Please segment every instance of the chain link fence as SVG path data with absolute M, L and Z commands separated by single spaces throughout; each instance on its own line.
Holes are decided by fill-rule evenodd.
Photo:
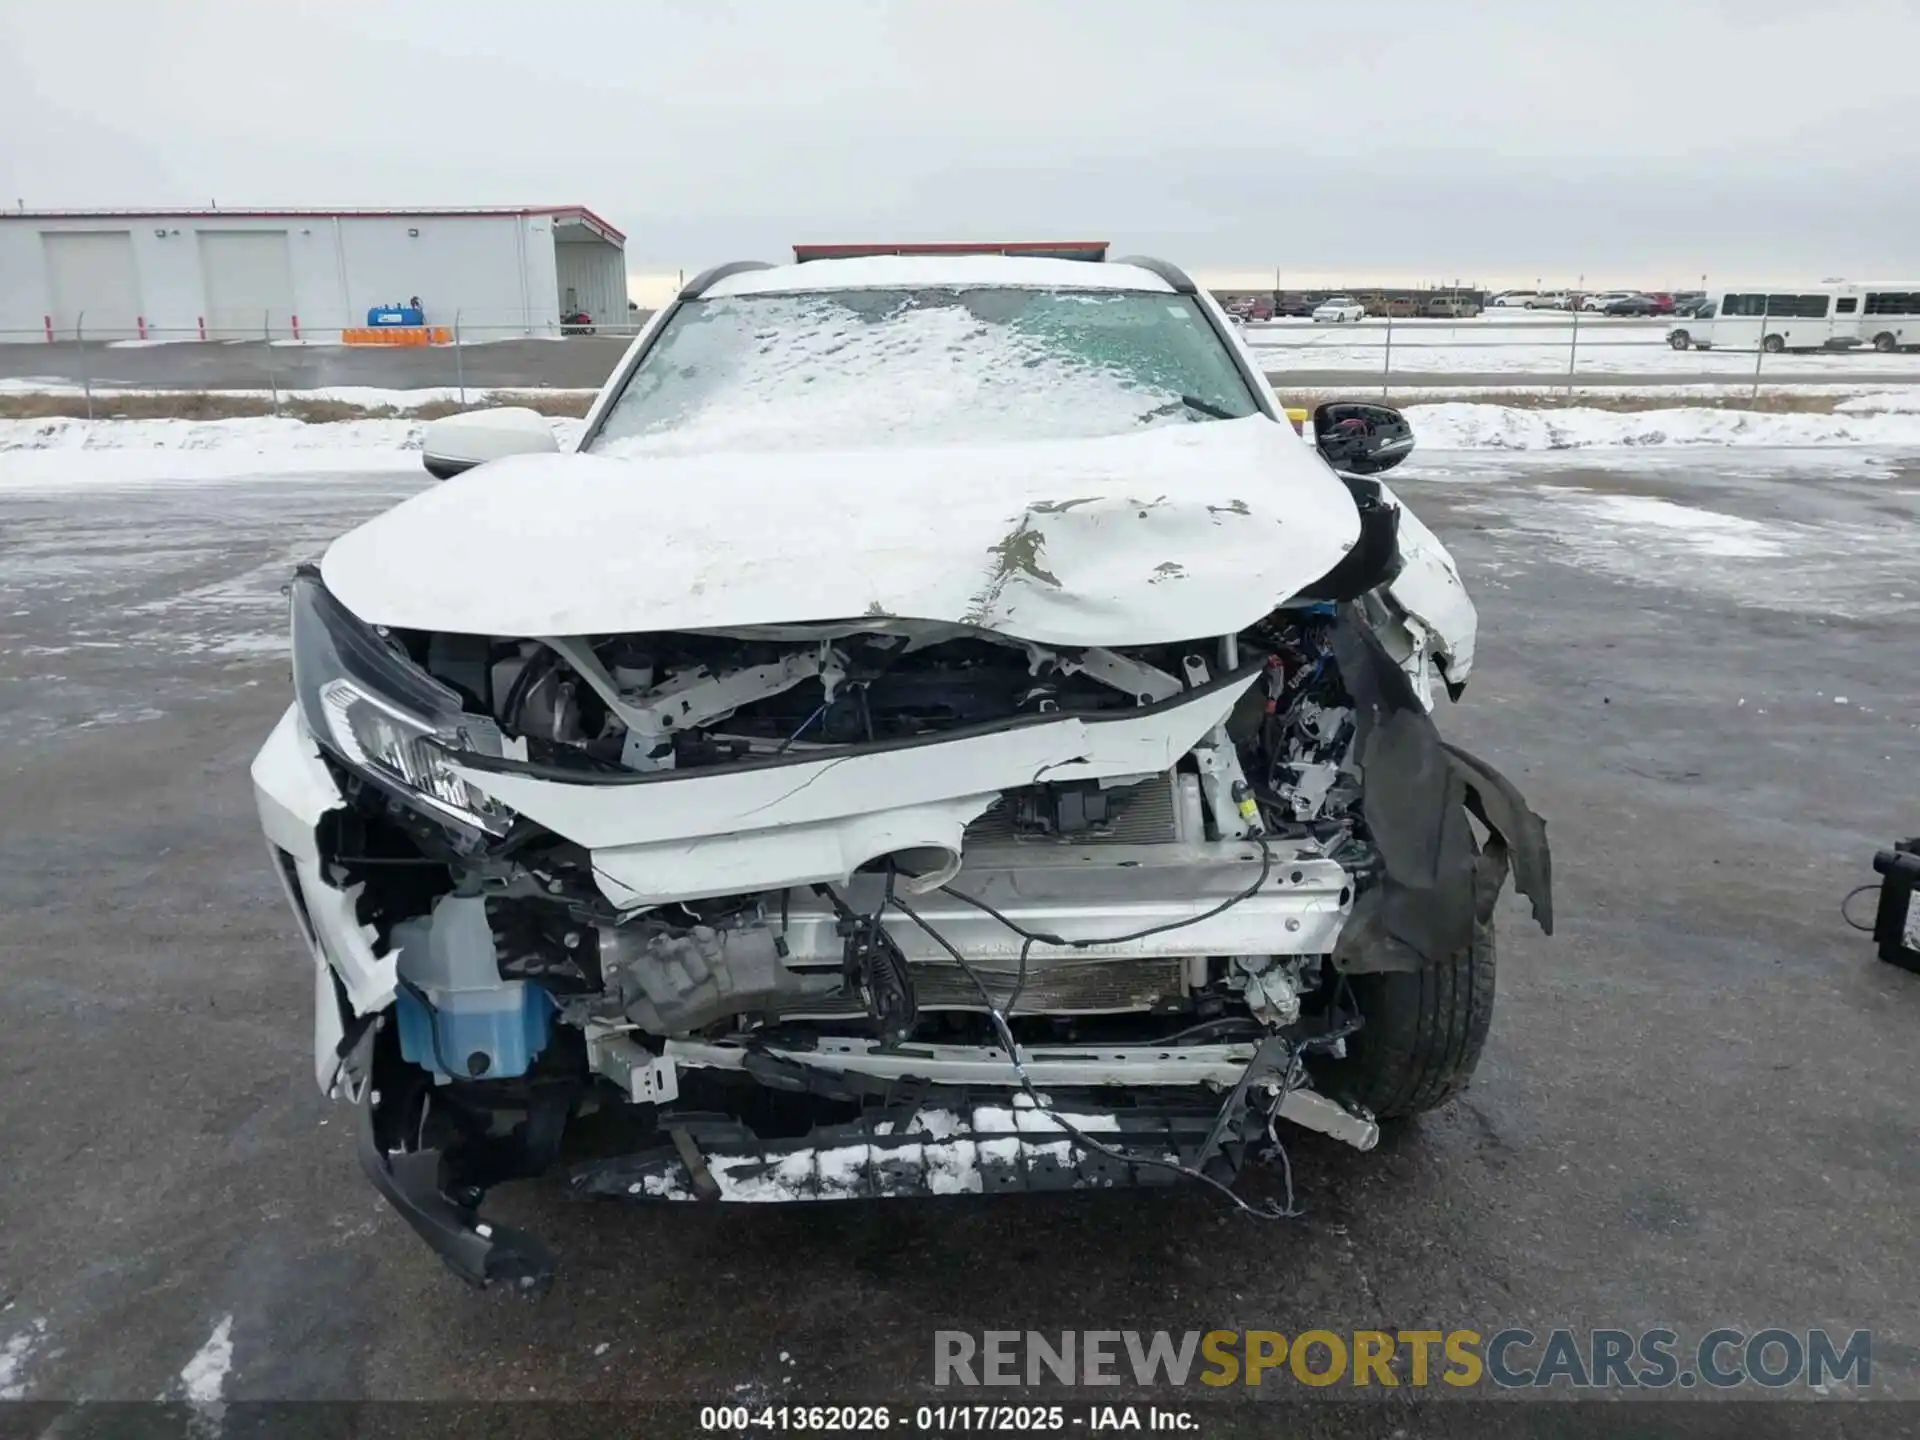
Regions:
M 632 310 L 609 324 L 598 320 L 564 323 L 499 312 L 458 311 L 386 333 L 310 328 L 295 314 L 203 317 L 191 327 L 155 327 L 139 317 L 75 317 L 70 325 L 47 321 L 34 331 L 0 331 L 0 391 L 79 390 L 92 417 L 95 398 L 135 392 L 253 392 L 277 410 L 289 392 L 416 392 L 413 398 L 474 404 L 499 391 L 592 391 L 600 386 L 649 316 Z M 1546 389 L 1633 384 L 1749 386 L 1755 395 L 1763 382 L 1920 381 L 1920 357 L 1866 353 L 1675 348 L 1671 332 L 1689 322 L 1536 311 L 1510 317 L 1494 312 L 1463 319 L 1367 318 L 1359 322 L 1323 323 L 1293 319 L 1235 322 L 1272 384 L 1285 389 L 1407 391 L 1425 388 Z M 378 405 L 380 396 L 339 396 Z
M 1672 317 L 1618 318 L 1577 311 L 1505 315 L 1493 310 L 1470 319 L 1368 318 L 1356 324 L 1292 319 L 1242 322 L 1242 333 L 1274 383 L 1377 386 L 1385 397 L 1397 387 L 1554 388 L 1625 384 L 1746 386 L 1754 396 L 1769 378 L 1782 383 L 1841 383 L 1893 379 L 1920 380 L 1920 358 L 1848 349 L 1769 350 L 1751 344 L 1734 347 L 1699 342 L 1713 324 Z

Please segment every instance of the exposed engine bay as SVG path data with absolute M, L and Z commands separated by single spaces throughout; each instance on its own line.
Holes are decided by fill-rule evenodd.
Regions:
M 1330 1099 L 1365 1015 L 1355 982 L 1442 961 L 1474 945 L 1510 863 L 1550 924 L 1540 823 L 1498 775 L 1439 743 L 1420 684 L 1430 657 L 1355 602 L 1301 601 L 1239 634 L 1168 646 L 1062 649 L 958 625 L 889 619 L 635 636 L 500 640 L 361 627 L 308 571 L 295 585 L 295 672 L 311 780 L 339 798 L 318 816 L 312 868 L 282 849 L 282 873 L 318 935 L 330 906 L 349 911 L 358 946 L 318 941 L 339 1026 L 322 1080 L 361 1098 L 367 1171 L 460 1273 L 478 1282 L 551 1273 L 534 1240 L 479 1227 L 474 1211 L 488 1186 L 553 1164 L 570 1121 L 608 1108 L 640 1120 L 654 1144 L 577 1170 L 578 1192 L 678 1199 L 782 1199 L 1229 1179 L 1278 1118 L 1371 1146 L 1377 1122 L 1362 1098 Z M 381 699 L 410 683 L 432 733 L 408 731 Z M 858 765 L 912 766 L 872 774 L 835 800 L 835 777 Z M 636 818 L 674 804 L 656 840 Z M 764 882 L 717 889 L 727 873 Z
M 1322 985 L 1317 965 L 1256 955 L 1196 955 L 1031 939 L 950 898 L 937 908 L 970 931 L 1000 930 L 965 952 L 980 967 L 974 979 L 885 897 L 938 894 L 964 873 L 982 878 L 981 902 L 1022 891 L 1023 868 L 1059 875 L 1056 904 L 1073 904 L 1072 872 L 1124 850 L 1143 875 L 1161 875 L 1185 846 L 1186 871 L 1206 864 L 1221 843 L 1257 859 L 1254 838 L 1338 881 L 1329 900 L 1338 912 L 1379 862 L 1359 806 L 1358 725 L 1331 649 L 1331 605 L 1278 614 L 1249 634 L 1182 647 L 1064 652 L 958 627 L 911 623 L 503 643 L 458 637 L 393 637 L 425 671 L 458 692 L 466 713 L 493 718 L 502 761 L 550 777 L 677 776 L 934 742 L 949 736 L 1070 716 L 1124 715 L 1238 678 L 1237 697 L 1181 761 L 1164 771 L 1010 786 L 964 826 L 958 847 L 908 846 L 863 858 L 852 880 L 632 906 L 609 897 L 580 846 L 525 825 L 479 847 L 399 805 L 361 808 L 362 824 L 403 826 L 423 854 L 444 857 L 448 886 L 427 914 L 391 917 L 404 943 L 397 971 L 406 981 L 414 952 L 464 907 L 483 915 L 502 981 L 531 981 L 549 993 L 563 1022 L 620 1027 L 663 1038 L 777 1023 L 863 1027 L 896 1042 L 925 1022 L 942 1035 L 994 1042 L 981 1019 L 989 996 L 1012 1017 L 1043 1017 L 1046 1036 L 1151 1039 L 1199 1020 L 1240 1035 L 1298 1018 L 1303 997 Z M 502 1056 L 450 1069 L 452 1075 L 500 1075 Z

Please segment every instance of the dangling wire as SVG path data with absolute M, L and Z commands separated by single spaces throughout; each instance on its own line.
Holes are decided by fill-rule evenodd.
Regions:
M 1212 1188 L 1243 1212 L 1261 1219 L 1295 1218 L 1301 1213 L 1293 1207 L 1290 1166 L 1287 1172 L 1287 1200 L 1284 1208 L 1253 1204 L 1217 1179 L 1179 1161 L 1152 1156 L 1130 1155 L 1096 1141 L 1049 1107 L 1035 1089 L 1006 1018 L 977 972 L 951 943 L 905 901 L 896 896 L 890 902 L 918 926 L 953 959 L 982 998 L 1000 1046 L 1006 1051 L 1022 1090 L 1033 1107 L 1085 1149 L 1123 1165 L 1140 1165 L 1167 1170 Z M 1022 953 L 1022 978 L 1024 982 L 1026 947 L 1043 937 L 1028 934 L 989 910 L 1027 941 Z M 1228 907 L 1251 894 L 1251 890 L 1226 902 Z M 1115 943 L 1110 941 L 1086 941 L 1083 945 Z M 1262 879 L 1268 869 L 1263 864 Z
M 823 701 L 776 750 L 774 754 L 784 754 L 830 707 L 831 701 Z
M 1840 904 L 1840 912 L 1845 923 L 1857 930 L 1870 933 L 1875 929 L 1874 924 L 1862 923 L 1853 919 L 1848 910 L 1850 903 L 1859 895 L 1870 892 L 1878 892 L 1881 888 L 1880 882 L 1871 882 L 1853 888 L 1843 898 Z

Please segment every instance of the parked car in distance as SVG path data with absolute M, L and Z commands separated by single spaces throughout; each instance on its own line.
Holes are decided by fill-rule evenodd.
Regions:
M 1609 316 L 1630 316 L 1647 317 L 1656 314 L 1655 304 L 1651 297 L 1641 294 L 1621 296 L 1607 302 L 1600 313 Z
M 1652 302 L 1654 315 L 1670 315 L 1674 313 L 1676 302 L 1673 294 L 1665 292 L 1648 292 L 1645 297 Z
M 1487 301 L 1489 308 L 1536 308 L 1541 302 L 1541 296 L 1535 291 L 1514 290 L 1495 294 Z
M 1360 303 L 1348 296 L 1332 296 L 1313 309 L 1310 316 L 1315 323 L 1355 323 L 1365 318 L 1366 310 Z
M 1549 291 L 1538 294 L 1533 305 L 1528 308 L 1554 309 L 1563 310 L 1571 308 L 1571 297 L 1567 291 Z
M 1671 348 L 1678 350 L 1696 349 L 1708 350 L 1713 347 L 1711 328 L 1710 324 L 1702 329 L 1677 326 L 1668 333 L 1668 342 Z M 1714 302 L 1703 296 L 1697 300 L 1688 302 L 1688 308 L 1677 311 L 1677 315 L 1700 322 L 1711 322 L 1716 316 L 1717 308 Z
M 1607 306 L 1616 301 L 1634 298 L 1639 292 L 1620 290 L 1610 290 L 1585 294 L 1579 299 L 1578 308 L 1584 311 L 1604 313 Z
M 1674 305 L 1673 314 L 1678 317 L 1694 316 L 1707 301 L 1705 292 L 1684 291 L 1675 293 L 1673 297 Z
M 1428 302 L 1426 314 L 1434 318 L 1469 318 L 1482 314 L 1483 306 L 1469 295 L 1437 295 Z

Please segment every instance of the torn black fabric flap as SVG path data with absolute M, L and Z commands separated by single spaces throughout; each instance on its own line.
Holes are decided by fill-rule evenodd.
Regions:
M 1349 972 L 1415 969 L 1459 953 L 1472 943 L 1476 921 L 1489 919 L 1510 865 L 1542 928 L 1551 934 L 1550 858 L 1543 821 L 1528 808 L 1515 787 L 1485 762 L 1445 743 L 1407 678 L 1354 606 L 1344 607 L 1330 637 L 1343 680 L 1355 706 L 1358 752 L 1364 783 L 1363 813 L 1382 866 L 1377 882 L 1360 895 L 1334 952 L 1336 965 Z M 1469 813 L 1487 826 L 1492 838 L 1483 853 L 1476 844 Z

